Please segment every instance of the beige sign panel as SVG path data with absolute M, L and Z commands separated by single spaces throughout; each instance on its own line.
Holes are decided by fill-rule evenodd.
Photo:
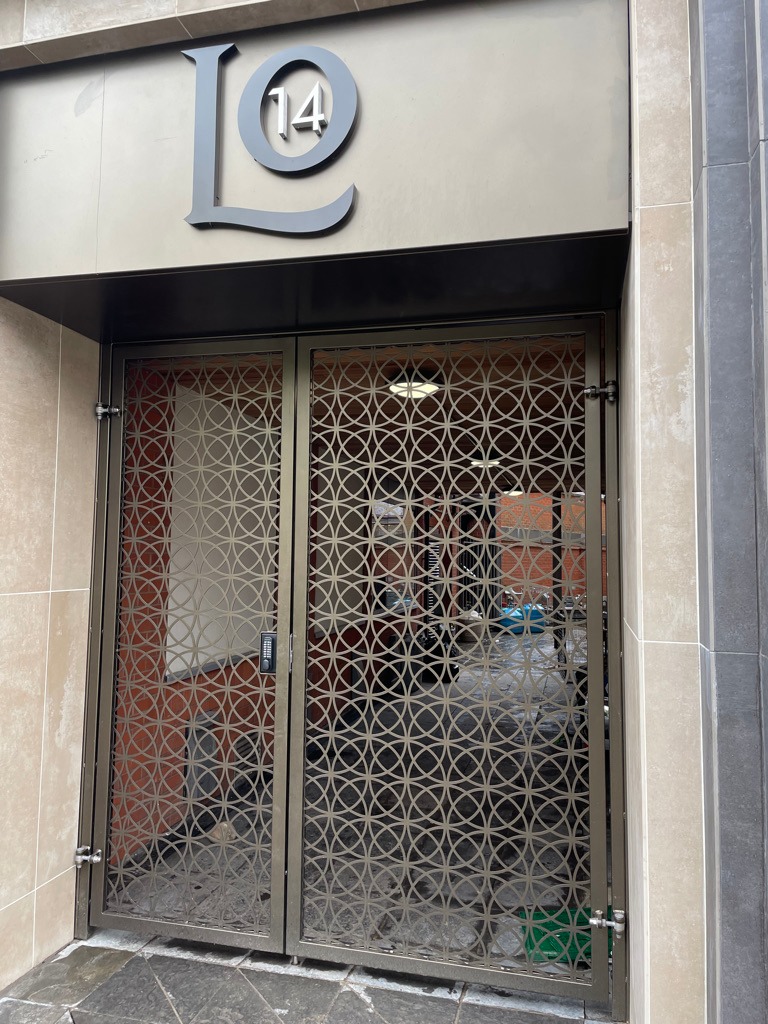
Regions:
M 332 233 L 305 238 L 228 227 L 196 228 L 186 222 L 192 203 L 196 67 L 177 47 L 8 75 L 0 86 L 0 280 L 317 257 L 623 229 L 627 226 L 628 188 L 627 6 L 617 0 L 476 0 L 472 3 L 390 11 L 360 19 L 335 19 L 231 38 L 238 51 L 221 68 L 219 203 L 227 206 L 276 211 L 310 210 L 328 204 L 354 185 L 358 196 L 351 216 Z M 355 81 L 359 102 L 357 124 L 335 160 L 305 175 L 280 175 L 254 161 L 238 131 L 238 108 L 245 85 L 266 59 L 297 45 L 321 46 L 342 59 Z M 291 123 L 319 82 L 325 120 L 333 119 L 333 91 L 317 69 L 300 66 L 273 83 L 285 92 L 265 99 L 262 109 L 264 132 L 277 152 L 295 156 L 319 142 L 311 104 L 302 111 L 309 120 L 297 129 Z

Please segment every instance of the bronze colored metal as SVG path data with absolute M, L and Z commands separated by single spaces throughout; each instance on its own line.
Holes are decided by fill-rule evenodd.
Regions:
M 422 973 L 608 998 L 608 941 L 588 927 L 589 909 L 607 898 L 603 708 L 604 664 L 600 407 L 586 408 L 584 387 L 600 383 L 599 334 L 592 324 L 536 333 L 524 326 L 457 332 L 414 332 L 392 336 L 305 340 L 300 344 L 297 511 L 309 519 L 309 536 L 297 545 L 296 661 L 293 693 L 291 848 L 289 855 L 288 951 Z M 394 382 L 417 378 L 441 384 L 422 396 Z
M 622 1006 L 626 955 L 587 919 L 624 896 L 623 835 L 608 840 L 606 794 L 607 757 L 614 815 L 624 796 L 620 739 L 609 744 L 603 717 L 607 694 L 614 726 L 620 725 L 615 469 L 615 407 L 584 399 L 585 388 L 600 387 L 616 359 L 601 343 L 599 319 L 301 338 L 295 370 L 293 339 L 115 349 L 110 400 L 124 413 L 108 425 L 110 446 L 99 749 L 94 838 L 105 860 L 92 868 L 92 923 L 578 997 L 605 1005 L 609 995 L 611 955 L 621 974 L 613 980 L 614 1005 Z M 261 672 L 257 649 L 260 632 L 277 632 L 277 674 Z
M 284 356 L 282 344 L 249 343 L 232 346 L 125 350 L 115 361 L 113 400 L 120 394 L 122 434 L 116 432 L 111 497 L 107 584 L 115 612 L 114 631 L 105 645 L 105 695 L 111 693 L 112 719 L 102 743 L 110 752 L 108 771 L 101 772 L 101 803 L 107 810 L 104 863 L 94 871 L 97 900 L 93 921 L 271 949 L 283 947 L 283 847 L 285 794 L 285 723 L 287 708 L 291 537 L 279 534 L 281 517 L 290 523 L 292 420 L 283 411 L 292 408 L 292 347 Z M 259 634 L 277 630 L 281 665 L 276 676 L 259 671 Z

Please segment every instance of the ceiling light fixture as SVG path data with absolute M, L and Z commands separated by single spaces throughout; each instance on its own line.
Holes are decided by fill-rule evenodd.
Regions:
M 492 468 L 500 465 L 502 460 L 502 456 L 499 452 L 492 448 L 486 449 L 478 449 L 472 453 L 469 457 L 470 464 L 474 467 L 483 468 Z
M 426 397 L 435 393 L 445 386 L 437 370 L 430 368 L 419 368 L 406 366 L 389 380 L 388 388 L 391 393 L 398 396 L 415 399 Z

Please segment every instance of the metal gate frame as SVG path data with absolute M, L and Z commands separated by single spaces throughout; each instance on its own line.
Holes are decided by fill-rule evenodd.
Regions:
M 311 351 L 318 349 L 349 349 L 450 342 L 523 338 L 540 333 L 547 335 L 583 333 L 587 340 L 585 386 L 602 384 L 606 370 L 601 364 L 602 321 L 587 318 L 505 324 L 355 333 L 299 337 L 297 401 L 297 454 L 308 452 L 310 436 Z M 303 787 L 304 707 L 307 660 L 306 616 L 303 621 L 294 612 L 294 662 L 296 671 L 292 683 L 291 760 L 289 805 L 288 900 L 286 951 L 293 954 L 339 960 L 340 947 L 301 941 L 302 791 Z M 590 821 L 601 823 L 590 831 L 592 907 L 607 907 L 607 818 L 604 751 L 594 743 L 590 745 Z M 342 950 L 346 961 L 366 966 L 497 985 L 506 984 L 503 972 L 346 947 Z M 587 509 L 587 634 L 592 663 L 602 662 L 602 526 L 599 500 Z M 531 991 L 562 994 L 605 1004 L 609 997 L 607 933 L 593 930 L 593 976 L 592 985 L 509 974 L 510 986 L 518 979 L 521 986 Z M 585 411 L 587 494 L 602 494 L 602 407 L 609 403 L 587 401 Z M 298 571 L 308 564 L 308 530 L 300 530 L 294 555 L 297 574 L 294 610 L 306 609 L 308 597 L 307 575 Z M 310 494 L 308 461 L 297 458 L 296 511 L 303 524 L 308 517 Z M 589 701 L 589 730 L 594 737 L 603 735 L 602 681 L 592 674 L 593 699 Z M 621 897 L 614 885 L 613 901 Z
M 273 792 L 273 865 L 270 878 L 273 910 L 269 937 L 198 926 L 143 919 L 103 910 L 92 894 L 105 892 L 106 870 L 106 842 L 104 859 L 92 866 L 90 873 L 91 902 L 90 923 L 97 926 L 122 927 L 145 934 L 156 934 L 233 946 L 248 941 L 249 948 L 281 953 L 284 943 L 285 873 L 284 869 L 287 749 L 287 731 L 279 725 L 287 722 L 290 667 L 290 611 L 292 580 L 292 534 L 289 529 L 278 535 L 277 644 L 278 668 L 275 681 L 275 746 Z M 99 527 L 104 546 L 101 604 L 100 710 L 93 725 L 96 750 L 105 752 L 96 761 L 92 830 L 98 837 L 108 835 L 111 769 L 111 741 L 115 687 L 116 615 L 119 583 L 123 430 L 119 419 L 109 421 L 109 438 L 102 456 L 107 471 L 114 467 L 107 479 L 98 481 L 101 504 Z M 289 523 L 293 522 L 293 499 L 295 348 L 291 338 L 261 338 L 257 340 L 120 346 L 112 349 L 109 386 L 109 404 L 122 409 L 125 364 L 129 360 L 187 356 L 280 353 L 282 357 L 282 406 L 285 411 L 282 423 L 280 495 L 280 520 Z M 89 706 L 89 726 L 94 713 Z
M 137 358 L 144 350 L 158 356 L 269 351 L 283 351 L 285 416 L 281 468 L 281 521 L 295 523 L 296 512 L 308 508 L 308 468 L 304 465 L 295 479 L 294 429 L 299 440 L 309 436 L 308 371 L 310 349 L 523 337 L 533 334 L 586 333 L 601 354 L 587 366 L 587 383 L 599 385 L 617 377 L 616 316 L 609 312 L 596 315 L 451 324 L 330 334 L 320 332 L 240 339 L 103 347 L 100 398 L 108 404 L 120 404 L 113 388 L 121 358 Z M 597 437 L 599 457 L 588 470 L 593 487 L 605 487 L 610 728 L 610 795 L 605 792 L 603 759 L 591 745 L 590 780 L 603 779 L 603 786 L 590 786 L 590 819 L 602 821 L 602 843 L 592 848 L 592 882 L 598 905 L 607 906 L 607 796 L 611 807 L 612 905 L 627 906 L 623 710 L 620 616 L 618 456 L 618 420 L 616 403 L 587 402 L 587 436 Z M 96 781 L 97 749 L 108 751 L 111 716 L 114 626 L 104 614 L 114 600 L 117 549 L 110 533 L 109 506 L 119 505 L 119 473 L 109 478 L 110 462 L 119 457 L 122 432 L 107 420 L 99 435 L 91 615 L 91 645 L 88 668 L 79 845 L 92 846 L 94 830 L 107 812 L 106 771 Z M 306 624 L 288 623 L 285 614 L 280 622 L 279 653 L 286 677 L 281 686 L 287 693 L 287 669 L 291 627 L 295 633 L 290 736 L 275 736 L 287 749 L 280 787 L 275 787 L 275 815 L 283 817 L 288 882 L 299 883 L 300 834 L 296 834 L 297 814 L 301 813 L 294 780 L 288 795 L 287 769 L 301 777 L 304 669 L 306 665 Z M 594 962 L 606 965 L 591 985 L 510 975 L 510 982 L 522 981 L 521 989 L 575 997 L 603 1007 L 610 1001 L 613 1019 L 626 1019 L 629 928 L 622 939 L 613 944 L 612 971 L 609 979 L 607 935 L 593 930 Z M 499 984 L 505 980 L 499 972 L 345 949 L 347 961 L 436 977 Z M 293 582 L 294 567 L 306 565 L 308 528 L 281 533 L 279 593 L 293 596 L 294 610 L 306 597 L 306 580 Z M 87 937 L 91 925 L 119 924 L 113 913 L 106 918 L 91 903 L 92 877 L 97 889 L 103 877 L 104 866 L 86 864 L 78 874 L 76 909 L 76 936 Z M 252 947 L 339 960 L 339 947 L 322 948 L 298 941 L 296 889 L 288 887 L 285 937 Z M 124 921 L 132 930 L 240 946 L 244 936 L 200 928 L 130 920 Z M 602 586 L 594 552 L 600 553 L 602 526 L 598 515 L 587 522 L 593 555 L 588 568 L 588 589 Z M 590 701 L 590 730 L 602 730 L 602 699 Z M 601 634 L 593 600 L 589 629 L 593 644 Z M 297 365 L 293 363 L 296 343 L 301 354 Z M 595 879 L 599 868 L 605 882 Z M 279 808 L 278 794 L 285 794 Z

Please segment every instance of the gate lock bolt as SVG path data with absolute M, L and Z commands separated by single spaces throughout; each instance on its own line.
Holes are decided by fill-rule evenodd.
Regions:
M 602 910 L 596 910 L 593 915 L 589 920 L 589 924 L 594 927 L 600 929 L 613 929 L 616 939 L 621 938 L 624 934 L 626 926 L 626 913 L 622 910 L 615 910 L 613 913 L 613 920 L 606 919 Z
M 583 393 L 586 398 L 594 400 L 605 397 L 607 402 L 614 403 L 618 400 L 618 384 L 616 380 L 608 380 L 604 386 L 591 385 L 583 389 Z
M 87 864 L 91 865 L 100 863 L 102 859 L 102 850 L 95 850 L 92 854 L 90 846 L 81 846 L 76 849 L 74 859 L 75 864 L 78 870 L 82 868 L 83 864 Z

